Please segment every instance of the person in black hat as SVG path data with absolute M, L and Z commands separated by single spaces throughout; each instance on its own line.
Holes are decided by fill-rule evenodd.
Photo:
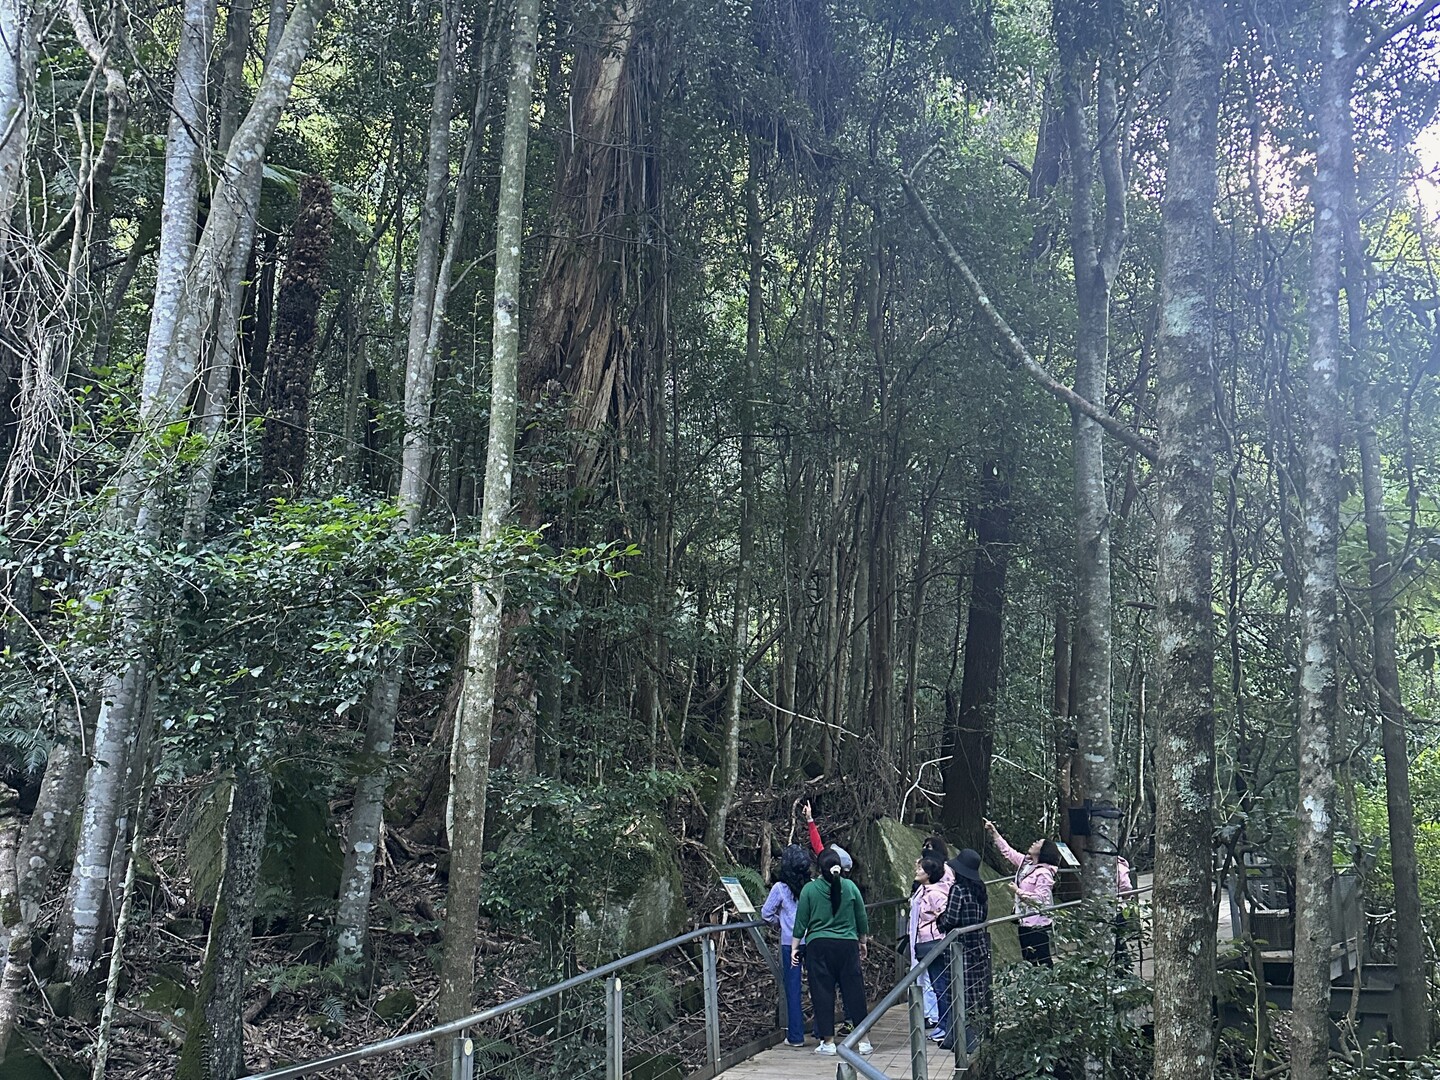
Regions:
M 980 872 L 981 857 L 975 850 L 966 848 L 960 851 L 948 864 L 956 877 L 945 910 L 940 916 L 937 925 L 945 933 L 964 927 L 977 927 L 959 935 L 963 968 L 963 989 L 967 1023 L 965 1035 L 967 1051 L 973 1053 L 978 1046 L 980 1032 L 984 1017 L 989 1013 L 991 1002 L 992 953 L 989 930 L 980 925 L 988 921 L 988 901 L 985 883 Z M 941 1040 L 942 1047 L 952 1049 L 957 1032 L 952 1018 L 942 1016 L 941 1025 L 945 1030 Z M 958 973 L 951 972 L 952 980 L 958 980 Z

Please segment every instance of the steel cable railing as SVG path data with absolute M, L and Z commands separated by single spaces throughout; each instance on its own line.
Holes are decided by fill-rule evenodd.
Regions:
M 837 1046 L 840 1063 L 836 1068 L 843 1080 L 852 1080 L 857 1073 L 869 1080 L 893 1080 L 859 1053 L 858 1047 L 887 1012 L 906 996 L 912 1080 L 928 1080 L 928 1040 L 926 1036 L 922 993 L 917 981 L 943 956 L 949 956 L 952 1009 L 951 1027 L 956 1069 L 964 1069 L 968 1063 L 964 983 L 964 960 L 959 941 L 961 935 L 1013 922 L 1035 914 L 1049 914 L 1094 902 L 1088 898 L 1021 913 L 1015 913 L 950 931 L 941 941 L 941 945 L 911 967 L 865 1017 Z M 1116 899 L 1135 897 L 1153 890 L 1153 884 L 1118 893 Z M 987 886 L 1008 880 L 1001 878 L 986 882 Z

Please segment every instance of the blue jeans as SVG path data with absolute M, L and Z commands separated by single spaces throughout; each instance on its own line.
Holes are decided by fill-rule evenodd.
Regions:
M 952 1032 L 952 1009 L 949 959 L 948 955 L 943 955 L 932 962 L 927 970 L 936 996 L 939 1013 L 939 1026 L 948 1033 Z M 923 961 L 941 944 L 940 940 L 916 943 L 915 952 L 917 961 Z
M 803 1042 L 805 1037 L 802 1006 L 802 977 L 805 949 L 803 944 L 800 949 L 801 964 L 797 966 L 791 963 L 789 943 L 785 943 L 782 950 L 782 973 L 786 1007 L 786 1037 L 789 1042 L 797 1044 Z

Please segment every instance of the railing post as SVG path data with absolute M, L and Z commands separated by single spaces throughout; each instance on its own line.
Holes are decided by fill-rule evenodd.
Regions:
M 621 978 L 617 975 L 607 980 L 606 991 L 606 1080 L 623 1080 L 624 1070 L 623 999 Z
M 474 1044 L 472 1038 L 462 1036 L 454 1039 L 452 1045 L 452 1080 L 472 1080 L 474 1065 Z
M 707 1056 L 708 1064 L 718 1072 L 720 1052 L 719 1011 L 718 1002 L 718 979 L 716 967 L 716 955 L 713 939 L 707 938 L 702 942 L 703 979 Z
M 968 1036 L 966 1004 L 964 954 L 958 938 L 950 946 L 950 993 L 953 1023 L 947 1030 L 954 1043 L 955 1060 L 957 1069 L 968 1069 Z
M 927 1042 L 924 1008 L 924 994 L 917 981 L 909 986 L 907 995 L 911 1068 L 911 1077 L 915 1080 L 928 1080 Z
M 896 956 L 896 981 L 902 979 L 909 968 L 908 943 L 909 935 L 908 906 L 903 904 L 896 907 L 896 942 L 907 942 L 907 944 L 898 946 Z

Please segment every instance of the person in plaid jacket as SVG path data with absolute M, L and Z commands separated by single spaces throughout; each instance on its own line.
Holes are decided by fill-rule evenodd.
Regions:
M 990 1012 L 991 1000 L 992 953 L 989 930 L 982 928 L 960 934 L 959 939 L 963 964 L 963 983 L 967 1024 L 966 1039 L 967 1051 L 973 1053 L 978 1044 L 983 1018 Z M 985 883 L 980 873 L 980 855 L 972 849 L 964 849 L 948 864 L 956 876 L 946 907 L 937 922 L 938 928 L 945 933 L 958 928 L 980 925 L 988 920 L 988 903 Z M 941 1018 L 948 1032 L 942 1047 L 953 1046 L 954 1029 L 947 1018 Z

